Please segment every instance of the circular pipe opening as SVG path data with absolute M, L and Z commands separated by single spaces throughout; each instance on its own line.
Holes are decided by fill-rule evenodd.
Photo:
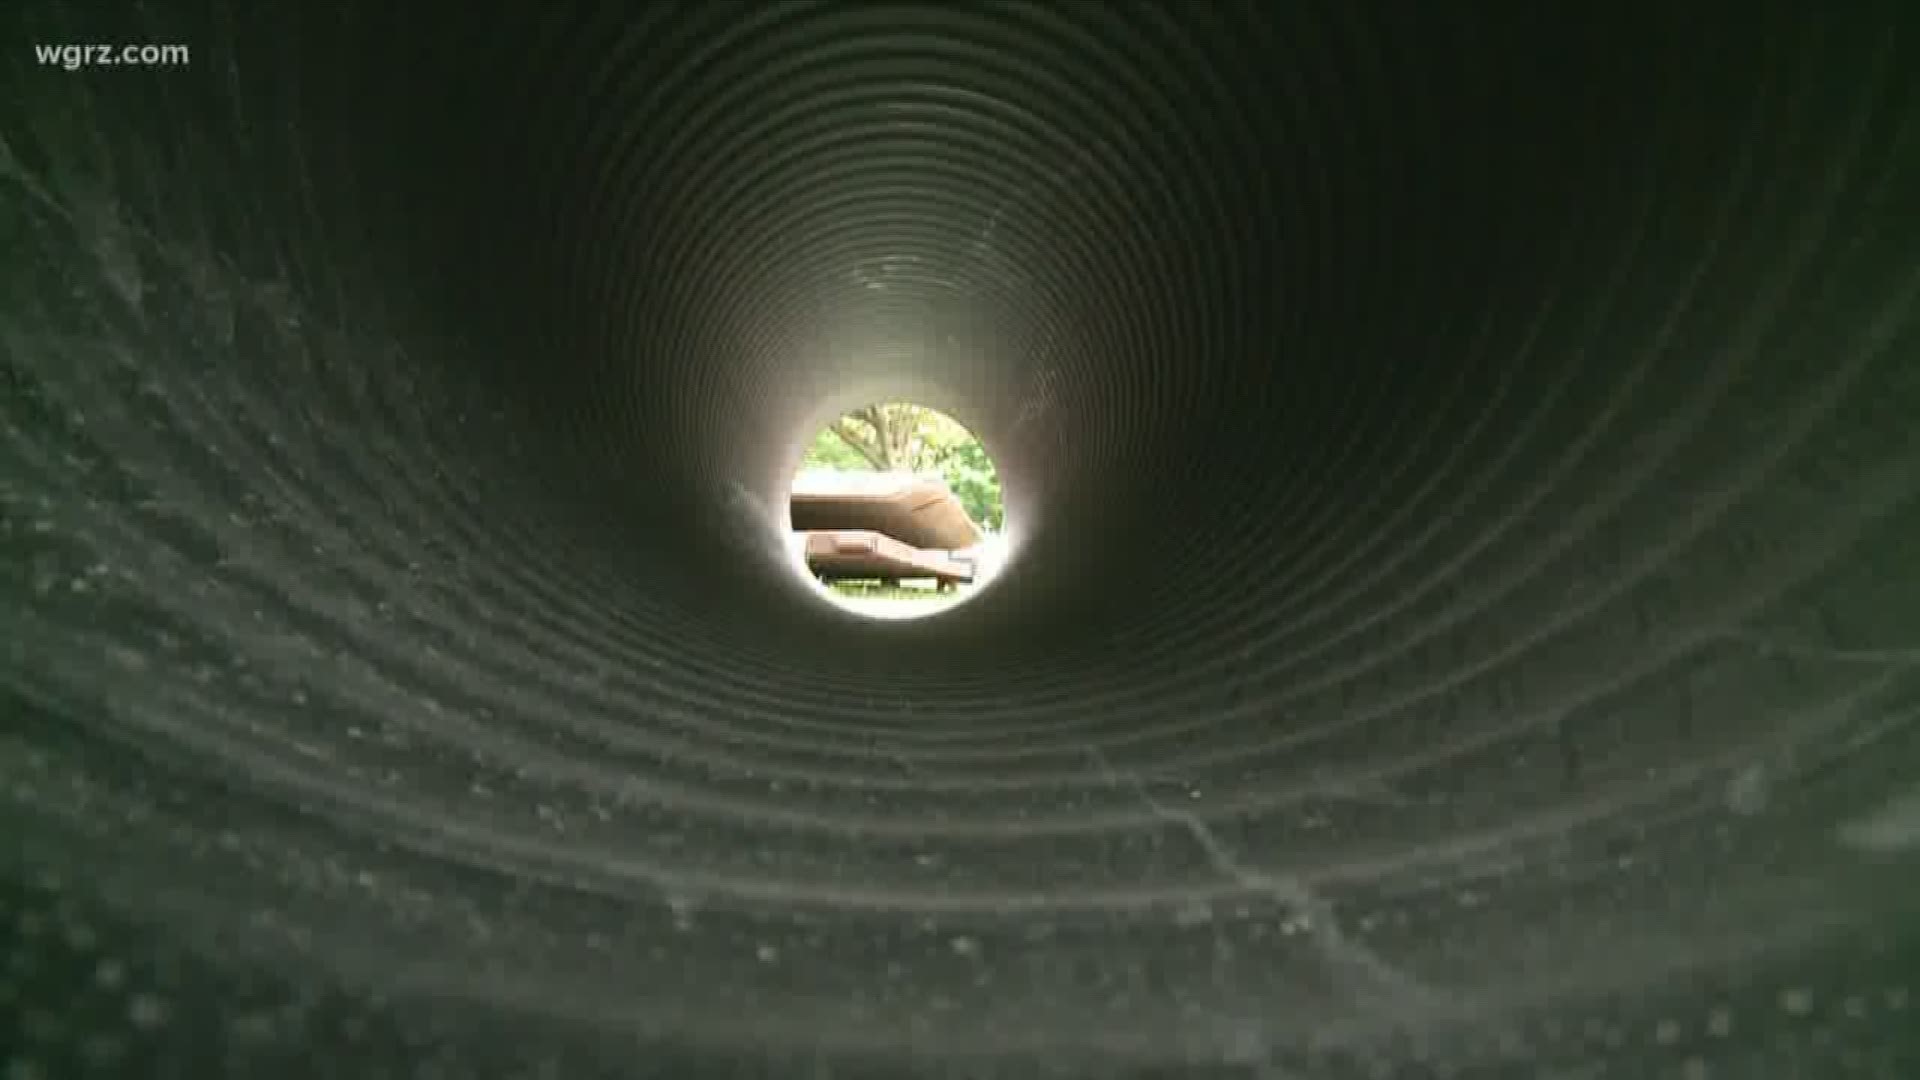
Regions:
M 948 414 L 917 402 L 891 400 L 866 403 L 831 418 L 814 433 L 793 469 L 788 502 L 790 564 L 820 599 L 865 618 L 892 621 L 930 617 L 967 603 L 989 588 L 1007 562 L 1009 530 L 1002 481 L 984 440 Z

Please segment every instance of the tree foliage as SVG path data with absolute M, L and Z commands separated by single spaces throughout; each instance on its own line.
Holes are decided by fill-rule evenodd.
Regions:
M 952 445 L 939 461 L 939 468 L 950 489 L 974 521 L 989 531 L 999 532 L 1005 524 L 1001 487 L 997 474 L 983 447 L 976 439 L 968 438 Z
M 1005 523 L 999 478 L 982 445 L 971 433 L 948 416 L 922 406 L 895 402 L 872 405 L 846 413 L 817 434 L 804 457 L 805 466 L 843 471 L 897 471 L 942 478 L 974 521 L 989 531 L 999 531 Z

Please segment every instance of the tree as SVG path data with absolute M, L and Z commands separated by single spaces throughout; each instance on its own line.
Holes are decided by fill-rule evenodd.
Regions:
M 880 403 L 850 412 L 831 423 L 828 429 L 847 446 L 857 452 L 878 471 L 919 471 L 917 467 L 924 466 L 924 441 L 920 432 L 932 410 L 906 403 Z
M 881 403 L 848 412 L 817 434 L 805 456 L 804 465 L 846 471 L 894 471 L 941 477 L 972 519 L 988 530 L 996 531 L 1003 526 L 1004 516 L 999 479 L 983 447 L 973 435 L 951 418 L 925 407 L 906 403 Z
M 808 449 L 803 462 L 804 466 L 841 471 L 864 471 L 872 468 L 871 462 L 862 454 L 850 446 L 829 427 L 818 432 Z
M 974 521 L 990 532 L 998 532 L 1004 525 L 1004 513 L 1001 488 L 996 472 L 983 447 L 976 439 L 970 438 L 951 446 L 941 462 L 941 472 L 949 488 Z

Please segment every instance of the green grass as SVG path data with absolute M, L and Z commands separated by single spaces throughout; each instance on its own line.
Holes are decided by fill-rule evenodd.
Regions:
M 942 593 L 931 587 L 918 587 L 906 586 L 886 587 L 877 582 L 863 581 L 835 581 L 828 586 L 837 595 L 859 599 L 920 600 L 930 601 L 951 599 L 957 595 L 963 595 L 968 586 L 962 585 L 959 593 Z

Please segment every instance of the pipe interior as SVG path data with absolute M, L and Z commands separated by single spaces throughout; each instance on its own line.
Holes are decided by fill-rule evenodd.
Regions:
M 1788 1059 L 1822 1075 L 1892 1075 L 1911 1063 L 1920 829 L 1920 84 L 1914 20 L 1900 7 L 1527 11 L 1508 5 L 611 5 L 446 12 L 424 5 L 150 4 L 111 14 L 74 2 L 22 0 L 6 16 L 14 43 L 185 42 L 189 65 L 63 70 L 12 44 L 0 62 L 0 589 L 0 756 L 14 988 L 0 1008 L 27 1063 L 240 1075 L 336 1068 L 681 1075 L 1328 1075 L 1768 1075 Z M 984 439 L 1008 488 L 1018 553 L 989 591 L 940 618 L 873 624 L 817 602 L 787 565 L 785 491 L 803 441 L 841 408 L 902 397 L 945 410 Z

